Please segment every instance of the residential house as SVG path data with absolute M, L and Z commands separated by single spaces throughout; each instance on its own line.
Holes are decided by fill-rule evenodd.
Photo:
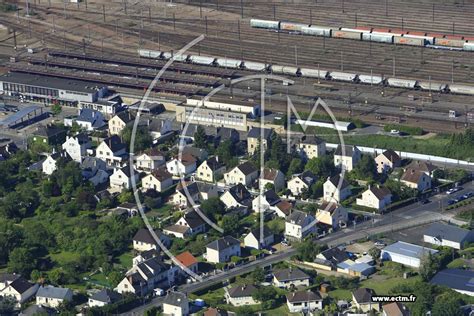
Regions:
M 342 262 L 337 265 L 337 272 L 343 273 L 347 274 L 351 276 L 358 277 L 362 279 L 366 278 L 375 272 L 375 267 L 367 262 L 363 262 L 365 258 L 361 260 L 346 259 L 348 260 Z M 369 259 L 373 262 L 372 258 Z
M 310 234 L 316 232 L 316 226 L 314 225 L 315 219 L 312 215 L 298 210 L 294 210 L 286 219 L 285 224 L 285 237 L 290 239 L 301 240 Z
M 410 316 L 410 312 L 406 305 L 403 304 L 399 302 L 391 302 L 393 303 L 389 303 L 382 306 L 382 316 Z
M 247 139 L 247 151 L 249 155 L 253 155 L 257 149 L 257 148 L 261 148 L 264 150 L 268 149 L 269 142 L 270 142 L 273 131 L 272 129 L 260 128 L 253 128 L 248 132 Z
M 400 241 L 397 242 L 392 244 L 385 247 L 382 251 L 380 257 L 382 260 L 386 260 L 400 263 L 401 264 L 415 268 L 419 268 L 421 263 L 422 259 L 430 253 L 435 254 L 439 251 L 432 249 Z
M 218 181 L 222 176 L 225 171 L 225 165 L 219 159 L 219 157 L 215 156 L 204 161 L 197 169 L 195 178 L 202 181 L 209 182 L 213 183 Z
M 329 226 L 334 229 L 342 226 L 347 224 L 348 220 L 348 214 L 347 210 L 335 202 L 322 201 L 323 202 L 318 209 L 316 213 L 316 218 L 318 222 Z
M 199 272 L 198 267 L 198 262 L 196 258 L 188 251 L 186 251 L 176 256 L 175 259 L 182 264 L 182 266 L 196 274 Z
M 121 300 L 122 299 L 122 295 L 114 291 L 108 289 L 104 289 L 95 293 L 91 296 L 89 297 L 88 302 L 88 306 L 91 307 L 102 307 L 109 304 L 113 304 Z
M 53 172 L 57 170 L 59 160 L 62 159 L 66 162 L 70 160 L 70 156 L 65 152 L 53 152 L 52 154 L 48 155 L 48 157 L 43 161 L 42 168 L 43 173 L 47 175 L 51 175 Z
M 141 181 L 142 183 L 142 189 L 145 190 L 151 189 L 158 192 L 162 192 L 166 190 L 172 186 L 173 182 L 172 175 L 168 172 L 166 168 L 163 167 L 158 169 L 154 169 L 151 173 L 144 176 Z
M 229 141 L 233 144 L 237 144 L 240 140 L 240 136 L 239 132 L 235 129 L 226 127 L 218 127 L 217 130 L 216 137 L 215 135 L 215 140 L 217 144 L 225 141 Z
M 153 250 L 160 250 L 159 246 L 152 235 L 148 229 L 139 229 L 133 238 L 133 249 L 141 252 L 146 251 Z M 159 239 L 162 244 L 168 247 L 170 245 L 170 241 L 169 237 L 162 233 L 158 230 L 154 232 Z
M 323 306 L 323 300 L 320 294 L 316 292 L 308 290 L 293 292 L 286 294 L 287 306 L 290 313 L 306 313 L 312 311 L 318 310 L 322 310 Z
M 362 197 L 356 200 L 356 204 L 362 206 L 378 210 L 382 210 L 391 203 L 392 199 L 392 195 L 389 189 L 385 187 L 378 186 L 371 186 L 370 184 L 368 189 L 362 193 Z
M 66 129 L 60 126 L 49 124 L 45 126 L 41 125 L 36 128 L 36 130 L 31 133 L 30 139 L 32 142 L 45 144 L 53 146 L 63 144 L 66 139 Z
M 273 272 L 273 285 L 280 288 L 290 289 L 295 288 L 302 287 L 306 287 L 310 285 L 310 276 L 305 273 L 301 270 L 297 268 L 291 268 L 278 270 Z
M 38 289 L 39 285 L 30 283 L 24 278 L 19 275 L 13 274 L 5 274 L 0 277 L 2 283 L 0 283 L 0 297 L 13 299 L 15 302 L 17 307 L 20 307 L 24 303 L 30 300 L 36 293 Z
M 417 170 L 422 172 L 426 174 L 427 176 L 431 177 L 433 176 L 433 172 L 439 168 L 437 167 L 430 162 L 428 161 L 415 161 L 417 160 L 413 161 L 405 168 L 406 170 L 411 169 Z
M 153 139 L 153 140 L 157 140 L 164 136 L 169 134 L 173 131 L 172 126 L 172 121 L 169 119 L 160 119 L 154 118 L 152 119 L 147 121 L 148 127 L 147 125 L 147 129 Z
M 323 199 L 326 201 L 334 201 L 340 203 L 351 195 L 351 189 L 348 182 L 344 179 L 343 179 L 340 174 L 332 177 L 328 177 L 327 181 L 323 184 Z
M 2 142 L 0 145 L 0 161 L 3 161 L 8 159 L 19 150 L 19 149 L 15 143 L 16 142 L 10 141 L 6 141 L 8 142 Z
M 230 261 L 231 257 L 236 256 L 240 256 L 241 252 L 240 241 L 230 236 L 226 236 L 210 243 L 206 247 L 206 258 L 208 262 L 215 263 L 224 263 Z
M 98 100 L 94 102 L 89 102 L 81 101 L 77 104 L 79 109 L 91 109 L 99 112 L 105 115 L 107 119 L 113 117 L 118 111 L 122 109 L 122 101 L 120 96 L 114 96 L 107 100 Z
M 193 156 L 196 160 L 201 162 L 207 159 L 208 157 L 208 153 L 205 149 L 192 146 L 186 146 L 184 147 L 180 147 L 181 151 L 183 155 L 189 155 Z
M 243 184 L 239 183 L 226 190 L 220 197 L 220 200 L 224 203 L 227 208 L 240 207 L 250 207 L 252 204 L 252 196 Z
M 440 223 L 436 222 L 431 225 L 425 232 L 423 238 L 424 242 L 430 243 L 439 246 L 449 247 L 460 250 L 463 249 L 466 244 L 474 242 L 474 231 L 472 230 L 464 229 L 453 225 Z
M 353 170 L 356 164 L 360 161 L 361 157 L 361 152 L 356 146 L 352 145 L 338 145 L 334 155 L 334 165 L 340 168 L 344 168 L 344 170 L 349 172 Z
M 380 303 L 372 301 L 372 297 L 377 295 L 373 289 L 367 288 L 359 288 L 352 292 L 352 300 L 354 304 L 355 307 L 363 312 L 370 312 L 371 310 L 380 311 Z
M 253 199 L 252 204 L 252 210 L 255 212 L 264 212 L 269 210 L 272 211 L 274 206 L 281 201 L 280 197 L 277 195 L 273 189 L 269 190 L 268 190 L 261 195 L 259 195 Z
M 107 124 L 102 113 L 91 109 L 79 109 L 79 114 L 76 118 L 68 117 L 64 118 L 64 125 L 72 127 L 75 123 L 81 128 L 88 131 L 94 131 L 102 128 L 107 125 Z
M 240 183 L 248 187 L 258 178 L 258 170 L 252 162 L 248 161 L 235 167 L 228 172 L 224 174 L 224 178 L 226 185 L 235 185 Z
M 205 220 L 202 218 L 196 210 L 192 209 L 192 210 L 186 213 L 173 225 L 166 227 L 163 231 L 165 234 L 174 236 L 178 238 L 182 238 L 183 239 L 187 237 L 206 232 L 207 228 Z
M 126 189 L 128 190 L 132 188 L 133 181 L 135 181 L 136 185 L 139 183 L 140 176 L 139 172 L 134 170 L 133 175 L 132 173 L 129 166 L 125 166 L 121 168 L 116 168 L 113 173 L 110 177 L 110 187 L 113 188 Z
M 303 158 L 309 160 L 309 159 L 322 157 L 326 152 L 326 142 L 320 138 L 312 135 L 308 135 L 303 138 L 298 145 L 299 152 Z
M 150 249 L 152 250 L 143 251 L 138 253 L 132 260 L 132 265 L 134 266 L 146 261 L 150 259 L 155 257 L 159 257 L 160 254 L 158 250 L 154 249 Z
M 165 298 L 162 305 L 163 307 L 163 315 L 176 316 L 186 316 L 190 314 L 189 307 L 189 302 L 187 297 L 185 294 L 178 292 L 169 292 Z
M 288 181 L 287 186 L 293 196 L 300 196 L 303 192 L 311 190 L 310 189 L 311 185 L 315 183 L 316 181 L 316 177 L 311 171 L 307 170 L 300 174 L 296 175 L 290 180 Z
M 204 313 L 204 316 L 228 316 L 233 315 L 222 309 L 218 308 L 209 307 Z
M 276 215 L 281 218 L 285 218 L 291 214 L 293 206 L 293 204 L 288 201 L 284 200 L 282 200 L 276 204 L 273 208 L 273 211 L 274 209 Z
M 97 147 L 95 152 L 95 156 L 100 159 L 106 162 L 108 166 L 122 166 L 128 157 L 126 149 L 126 144 L 122 143 L 120 137 L 116 135 L 112 136 L 104 139 Z
M 323 251 L 317 255 L 314 261 L 315 265 L 321 265 L 323 270 L 329 270 L 324 267 L 328 267 L 330 271 L 331 270 L 337 270 L 337 266 L 341 263 L 351 258 L 346 251 L 342 250 L 338 247 L 334 247 Z
M 87 150 L 91 148 L 92 144 L 88 136 L 82 133 L 80 133 L 71 137 L 67 137 L 65 142 L 62 144 L 62 148 L 75 162 L 81 163 L 84 156 L 86 156 Z
M 110 119 L 108 123 L 108 128 L 110 136 L 111 135 L 120 135 L 125 127 L 130 126 L 132 125 L 135 119 L 135 115 L 127 111 L 122 111 L 117 114 Z
M 248 233 L 244 239 L 244 243 L 245 247 L 254 249 L 258 249 L 258 250 L 266 248 L 273 244 L 275 241 L 275 236 L 272 231 L 265 226 L 263 226 L 263 234 L 262 236 L 262 231 L 260 227 L 253 229 L 249 234 Z
M 285 186 L 285 176 L 280 170 L 272 168 L 264 168 L 263 173 L 259 180 L 260 182 L 260 187 L 263 191 L 263 189 L 267 189 L 267 185 L 268 185 L 277 192 L 281 191 Z
M 84 157 L 80 166 L 83 178 L 91 182 L 95 186 L 99 185 L 106 182 L 110 176 L 109 172 L 107 171 L 107 167 L 106 163 L 102 160 L 98 158 L 94 157 Z
M 410 188 L 415 189 L 421 192 L 422 192 L 431 188 L 431 177 L 426 174 L 425 172 L 418 170 L 408 168 L 404 173 L 400 179 L 401 182 Z
M 56 287 L 49 285 L 44 286 L 40 286 L 36 294 L 36 304 L 48 307 L 55 308 L 64 303 L 68 301 L 71 301 L 73 297 L 73 293 L 71 289 L 65 288 Z
M 386 173 L 392 170 L 397 167 L 401 167 L 401 159 L 399 155 L 394 151 L 390 149 L 386 150 L 382 153 L 376 156 L 375 161 L 377 168 L 377 172 L 380 173 Z
M 467 269 L 468 270 L 460 269 L 445 269 L 440 271 L 431 279 L 430 283 L 435 285 L 447 287 L 459 293 L 467 295 L 474 297 L 474 287 L 472 286 L 474 278 L 474 271 Z
M 254 305 L 260 303 L 252 298 L 255 293 L 256 293 L 257 289 L 254 285 L 250 284 L 245 284 L 243 285 L 237 285 L 231 288 L 226 291 L 225 296 L 227 304 L 231 304 L 233 306 L 237 306 Z
M 142 171 L 150 172 L 159 168 L 165 164 L 166 162 L 164 153 L 163 153 L 155 148 L 150 148 L 152 149 L 147 150 L 141 154 L 136 157 L 135 162 L 135 168 Z
M 116 210 L 122 210 L 126 213 L 128 217 L 132 217 L 138 215 L 139 213 L 139 209 L 137 204 L 128 202 L 124 202 L 117 206 Z M 147 205 L 144 205 L 144 209 L 146 206 Z
M 210 198 L 217 197 L 218 195 L 218 190 L 216 185 L 209 183 L 199 182 L 195 182 L 187 183 L 184 185 L 180 182 L 177 187 L 176 193 L 172 197 L 172 203 L 177 206 L 184 208 L 192 206 Z
M 167 162 L 166 165 L 169 173 L 170 173 L 174 176 L 179 176 L 179 177 L 188 175 L 192 173 L 196 170 L 196 166 L 197 162 L 195 157 L 190 154 L 182 153 L 182 155 L 174 158 Z

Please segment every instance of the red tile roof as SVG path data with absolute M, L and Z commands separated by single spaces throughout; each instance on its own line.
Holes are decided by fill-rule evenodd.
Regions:
M 198 263 L 197 259 L 188 251 L 186 251 L 176 256 L 176 259 L 180 262 L 186 267 L 189 267 L 193 265 Z

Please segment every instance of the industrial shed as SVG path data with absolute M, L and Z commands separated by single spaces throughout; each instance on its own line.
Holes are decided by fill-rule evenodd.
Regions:
M 430 253 L 435 255 L 438 251 L 433 249 L 420 246 L 400 241 L 399 241 L 384 248 L 381 253 L 381 259 L 383 260 L 396 262 L 410 267 L 419 268 L 422 258 Z

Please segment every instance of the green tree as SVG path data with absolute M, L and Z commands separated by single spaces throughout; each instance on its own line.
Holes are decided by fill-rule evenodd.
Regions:
M 438 296 L 434 302 L 432 309 L 432 314 L 430 315 L 437 316 L 463 316 L 464 314 L 460 308 L 462 306 L 467 303 L 456 293 L 452 293 L 451 291 L 444 295 Z
M 264 310 L 270 309 L 274 307 L 278 298 L 278 295 L 274 287 L 262 287 L 260 288 L 259 288 L 253 293 L 252 298 L 257 301 L 261 302 L 261 305 Z
M 260 267 L 258 267 L 252 271 L 251 276 L 255 284 L 259 284 L 265 281 L 265 271 Z
M 218 146 L 215 152 L 216 156 L 220 158 L 218 159 L 223 162 L 226 166 L 227 168 L 231 168 L 236 166 L 238 163 L 238 159 L 234 156 L 236 155 L 235 151 L 235 147 L 230 140 L 226 140 L 226 141 L 221 142 Z
M 133 137 L 134 141 L 134 148 L 133 148 L 135 152 L 142 151 L 146 149 L 151 147 L 153 140 L 146 126 L 139 126 L 137 127 L 135 135 L 133 135 L 133 126 L 126 126 L 122 131 L 121 135 L 124 142 L 125 142 L 129 148 Z
M 0 315 L 13 315 L 16 313 L 14 313 L 16 302 L 13 298 L 7 296 L 0 299 Z
M 31 250 L 23 247 L 19 247 L 12 250 L 9 257 L 8 266 L 8 270 L 11 272 L 19 273 L 26 276 L 30 275 L 31 271 L 36 268 L 37 264 L 37 260 L 35 256 Z
M 12 221 L 2 218 L 0 221 L 0 264 L 3 265 L 7 263 L 9 258 L 10 252 L 14 249 L 20 246 L 23 240 L 23 229 L 15 225 Z
M 303 171 L 304 165 L 301 159 L 299 158 L 293 158 L 290 163 L 287 174 L 289 176 L 300 173 Z
M 117 199 L 120 204 L 128 202 L 130 202 L 134 201 L 134 196 L 132 192 L 124 189 L 119 195 Z
M 203 127 L 200 125 L 198 125 L 195 133 L 194 134 L 194 146 L 198 148 L 206 149 L 208 147 L 207 144 L 207 136 L 204 127 Z
M 429 251 L 428 255 L 423 257 L 421 262 L 420 267 L 419 273 L 423 281 L 428 282 L 430 281 L 433 276 L 437 273 L 440 267 L 440 265 L 438 257 L 433 255 Z
M 375 247 L 371 248 L 368 252 L 368 253 L 372 258 L 373 260 L 377 260 L 379 259 L 381 254 L 381 250 L 379 248 Z
M 252 316 L 255 314 L 250 306 L 240 306 L 242 307 L 238 307 L 236 313 L 237 316 Z
M 51 107 L 51 111 L 55 117 L 61 113 L 62 109 L 61 105 L 57 104 L 55 104 Z
M 212 197 L 214 198 L 209 198 L 209 199 L 202 202 L 200 206 L 201 210 L 206 214 L 206 216 L 214 220 L 217 220 L 221 218 L 221 217 L 225 212 L 225 206 L 221 200 L 217 197 Z
M 310 159 L 306 164 L 304 169 L 309 170 L 314 173 L 317 177 L 321 179 L 325 179 L 333 174 L 333 173 L 335 169 L 332 156 L 326 155 L 324 156 Z
M 297 255 L 296 255 L 299 260 L 304 261 L 312 262 L 320 252 L 324 251 L 327 247 L 328 246 L 317 243 L 310 239 L 307 239 L 297 245 Z
M 240 226 L 239 223 L 239 218 L 237 214 L 233 214 L 231 215 L 227 215 L 223 216 L 222 221 L 222 227 L 226 235 L 231 235 L 235 236 L 238 231 Z
M 371 156 L 367 155 L 362 155 L 361 159 L 356 165 L 352 171 L 351 173 L 352 175 L 355 179 L 366 180 L 373 180 L 376 178 L 377 172 L 377 167 L 375 161 Z

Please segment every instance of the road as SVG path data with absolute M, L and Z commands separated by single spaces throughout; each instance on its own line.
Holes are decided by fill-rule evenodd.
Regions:
M 430 198 L 430 203 L 423 205 L 419 203 L 415 203 L 399 209 L 385 215 L 376 215 L 373 221 L 369 221 L 338 231 L 316 241 L 315 242 L 327 244 L 332 247 L 343 244 L 348 244 L 354 241 L 365 238 L 371 235 L 401 230 L 406 228 L 418 226 L 439 220 L 452 221 L 454 214 L 451 212 L 441 211 L 441 207 L 447 206 L 447 200 L 474 190 L 474 185 L 472 181 L 463 186 L 463 190 L 451 195 L 444 193 L 439 194 Z M 207 278 L 202 282 L 193 283 L 179 286 L 177 290 L 186 293 L 192 293 L 233 277 L 251 272 L 257 267 L 264 267 L 287 259 L 296 254 L 296 248 L 288 247 L 282 251 L 264 258 L 233 269 L 226 272 L 211 276 Z M 160 305 L 163 299 L 158 297 L 144 305 L 136 308 L 129 312 L 121 315 L 141 315 L 152 306 Z

